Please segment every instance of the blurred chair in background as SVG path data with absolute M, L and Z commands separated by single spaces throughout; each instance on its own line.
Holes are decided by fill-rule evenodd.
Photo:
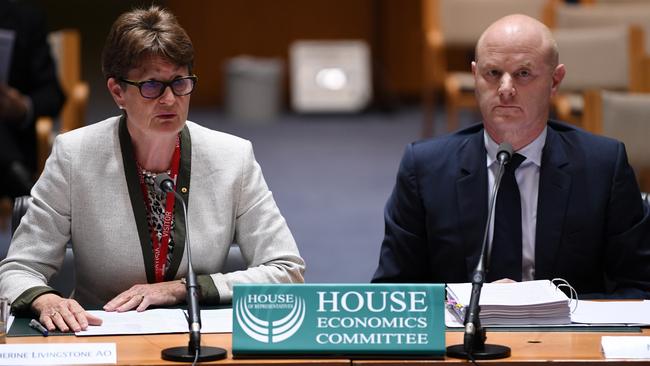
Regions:
M 580 28 L 600 26 L 623 25 L 632 25 L 640 27 L 643 32 L 643 52 L 639 76 L 642 81 L 638 91 L 646 92 L 650 92 L 650 1 L 645 0 L 641 1 L 619 1 L 612 2 L 598 2 L 588 5 L 573 5 L 560 3 L 555 9 L 554 20 L 555 25 L 558 29 L 569 28 Z
M 554 28 L 580 28 L 600 26 L 623 25 L 635 25 L 640 27 L 646 35 L 650 32 L 650 1 L 644 0 L 641 2 L 623 2 L 619 1 L 610 3 L 587 5 L 580 5 L 561 3 L 557 4 L 553 18 Z M 646 36 L 644 40 L 644 50 L 646 55 L 650 55 L 650 37 Z
M 558 119 L 582 126 L 583 101 L 582 93 L 588 90 L 595 90 L 604 89 L 637 92 L 643 90 L 643 80 L 641 71 L 643 52 L 643 34 L 640 28 L 636 26 L 619 25 L 584 28 L 571 28 L 555 29 L 553 32 L 560 51 L 560 63 L 564 64 L 567 70 L 566 75 L 560 86 L 559 92 L 553 100 L 553 104 Z
M 444 90 L 447 118 L 447 131 L 456 130 L 459 126 L 458 110 L 463 107 L 476 108 L 473 77 L 470 71 L 470 63 L 473 59 L 475 45 L 483 31 L 496 20 L 508 14 L 519 13 L 528 15 L 548 24 L 554 11 L 555 0 L 422 0 L 422 19 L 424 38 L 423 61 L 423 74 L 424 78 L 422 95 L 425 112 L 422 133 L 424 137 L 432 135 L 433 111 L 436 100 L 434 92 Z M 455 56 L 461 56 L 461 70 L 453 70 L 451 59 Z
M 38 170 L 37 143 L 35 122 L 38 116 L 58 116 L 64 101 L 64 94 L 57 78 L 55 66 L 47 39 L 47 21 L 45 12 L 33 5 L 22 2 L 7 0 L 0 0 L 0 24 L 1 46 L 0 57 L 2 65 L 0 73 L 0 168 L 3 172 L 3 178 L 0 182 L 0 226 L 4 226 L 6 220 L 10 215 L 12 198 L 29 193 Z
M 81 37 L 79 31 L 75 29 L 64 29 L 49 33 L 48 39 L 53 57 L 56 61 L 59 80 L 67 99 L 59 116 L 59 128 L 56 132 L 54 120 L 49 117 L 41 117 L 36 121 L 37 144 L 37 174 L 41 173 L 52 146 L 53 140 L 57 133 L 62 133 L 75 129 L 84 125 L 87 105 L 89 96 L 89 88 L 87 83 L 81 79 Z
M 47 38 L 53 58 L 56 64 L 58 78 L 66 98 L 65 102 L 58 117 L 58 132 L 55 128 L 54 118 L 47 116 L 39 116 L 36 122 L 36 156 L 37 160 L 36 173 L 37 177 L 42 172 L 45 162 L 50 153 L 55 134 L 72 130 L 85 125 L 85 117 L 89 94 L 89 88 L 87 83 L 81 80 L 81 38 L 78 30 L 68 29 L 50 32 Z M 70 245 L 68 245 L 62 266 L 63 270 L 52 279 L 53 287 L 66 296 L 70 294 L 74 286 L 74 271 L 72 251 Z M 31 196 L 19 196 L 14 199 L 11 220 L 11 230 L 12 236 L 29 204 Z M 3 249 L 6 254 L 6 248 Z
M 584 113 L 585 127 L 592 132 L 615 138 L 621 141 L 625 144 L 630 164 L 635 170 L 642 191 L 650 192 L 650 144 L 648 140 L 650 136 L 650 93 L 631 93 L 611 91 L 597 91 L 593 90 L 584 93 Z

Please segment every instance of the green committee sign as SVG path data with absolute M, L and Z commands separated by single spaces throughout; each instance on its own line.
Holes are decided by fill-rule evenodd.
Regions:
M 292 355 L 300 356 L 319 355 L 354 355 L 366 357 L 383 356 L 442 357 L 445 351 L 444 314 L 444 284 L 383 284 L 253 285 L 243 284 L 234 286 L 233 303 L 233 356 Z

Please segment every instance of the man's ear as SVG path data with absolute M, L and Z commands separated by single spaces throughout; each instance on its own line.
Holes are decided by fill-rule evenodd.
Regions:
M 120 84 L 116 79 L 111 77 L 107 81 L 107 87 L 116 104 L 121 108 L 125 105 L 124 96 L 124 90 Z
M 564 77 L 565 77 L 566 71 L 565 67 L 563 64 L 559 64 L 555 69 L 553 72 L 552 76 L 551 95 L 555 95 L 559 89 L 560 84 Z

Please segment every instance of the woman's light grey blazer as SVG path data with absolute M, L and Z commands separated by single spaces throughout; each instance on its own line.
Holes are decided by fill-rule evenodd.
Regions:
M 111 118 L 58 136 L 44 171 L 32 191 L 33 200 L 14 236 L 7 257 L 0 265 L 0 294 L 13 301 L 25 291 L 36 286 L 44 286 L 62 264 L 66 243 L 72 239 L 76 276 L 76 286 L 72 296 L 82 304 L 102 305 L 133 285 L 147 283 L 144 257 L 126 177 L 119 135 L 120 116 Z M 191 139 L 191 165 L 188 207 L 189 225 L 194 269 L 199 274 L 209 274 L 218 291 L 221 302 L 230 302 L 233 286 L 237 283 L 275 283 L 302 282 L 305 265 L 294 240 L 267 186 L 249 141 L 205 128 L 188 120 L 186 127 Z M 248 265 L 248 270 L 224 274 L 219 273 L 232 242 L 237 242 Z M 184 278 L 187 266 L 185 254 L 172 278 Z

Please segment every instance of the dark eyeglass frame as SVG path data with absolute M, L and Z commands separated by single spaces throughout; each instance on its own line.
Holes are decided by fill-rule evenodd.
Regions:
M 143 98 L 150 99 L 156 99 L 163 95 L 168 87 L 171 89 L 172 93 L 176 96 L 184 96 L 188 95 L 192 93 L 199 78 L 195 75 L 191 75 L 189 76 L 181 77 L 174 79 L 170 81 L 150 80 L 140 81 L 135 81 L 122 78 L 117 79 L 120 81 L 130 85 L 135 86 L 139 89 L 140 94 Z M 157 96 L 145 96 L 142 91 L 142 86 L 148 83 L 157 83 L 163 86 Z M 187 93 L 181 94 L 177 93 L 172 85 L 180 80 L 192 80 L 192 87 Z

